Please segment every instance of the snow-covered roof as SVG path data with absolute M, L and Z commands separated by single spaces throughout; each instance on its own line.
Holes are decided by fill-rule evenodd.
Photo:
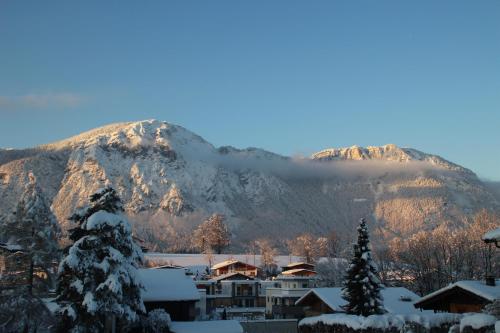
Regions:
M 316 272 L 315 271 L 301 268 L 302 269 L 291 269 L 283 272 L 280 274 L 287 275 L 296 275 L 302 273 L 309 273 L 316 274 Z
M 18 244 L 2 243 L 0 243 L 0 248 L 1 248 L 7 251 L 12 252 L 22 251 L 22 246 Z
M 142 294 L 143 299 L 145 302 L 158 301 L 189 301 L 194 300 L 196 301 L 200 299 L 200 296 L 193 279 L 186 275 L 184 269 L 139 269 L 139 274 L 145 289 Z
M 499 228 L 492 230 L 484 234 L 482 238 L 485 241 L 500 241 L 500 226 Z
M 170 328 L 173 333 L 201 333 L 199 332 L 208 333 L 243 333 L 243 328 L 238 321 L 234 320 L 216 320 L 214 321 L 204 321 L 182 322 L 172 322 Z
M 421 311 L 413 306 L 414 301 L 419 301 L 420 297 L 406 288 L 398 287 L 387 287 L 381 290 L 381 294 L 383 298 L 383 303 L 384 307 L 389 313 L 400 314 L 405 314 L 420 313 Z M 315 294 L 320 299 L 334 311 L 343 311 L 342 308 L 347 302 L 342 298 L 342 293 L 341 288 L 313 288 L 302 297 L 295 302 L 298 305 L 311 294 Z
M 231 272 L 209 279 L 212 281 L 219 281 L 227 279 L 234 277 L 240 276 L 241 278 L 241 280 L 254 280 L 254 279 L 243 274 L 238 272 Z
M 421 298 L 417 303 L 421 303 L 430 299 L 438 295 L 457 287 L 463 289 L 467 291 L 483 298 L 490 301 L 493 301 L 500 298 L 500 279 L 496 279 L 496 286 L 490 286 L 486 285 L 484 281 L 470 280 L 459 281 L 455 283 L 449 285 L 436 291 Z
M 238 260 L 230 259 L 232 260 L 228 260 L 215 264 L 212 268 L 213 270 L 228 266 L 238 263 L 240 263 L 247 266 L 255 268 L 256 267 L 252 265 Z
M 238 260 L 236 260 L 230 259 L 232 260 L 227 260 L 216 264 L 212 266 L 212 269 L 217 269 L 219 268 L 228 266 L 234 264 L 238 262 Z
M 285 266 L 283 266 L 289 268 L 298 266 L 305 265 L 309 266 L 314 267 L 314 265 L 309 263 L 303 262 L 294 262 L 289 264 Z

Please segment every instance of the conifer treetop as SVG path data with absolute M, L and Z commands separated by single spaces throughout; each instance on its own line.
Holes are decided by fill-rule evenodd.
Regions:
M 346 274 L 342 291 L 342 296 L 347 302 L 343 309 L 348 313 L 357 315 L 368 316 L 374 314 L 381 314 L 385 312 L 383 308 L 383 300 L 380 291 L 383 287 L 378 276 L 377 268 L 371 257 L 371 251 L 369 245 L 369 237 L 368 230 L 365 219 L 361 219 L 360 224 L 357 229 L 358 233 L 358 237 L 357 242 L 354 246 L 354 254 Z

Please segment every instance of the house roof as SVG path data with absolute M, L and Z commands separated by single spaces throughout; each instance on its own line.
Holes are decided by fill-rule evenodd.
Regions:
M 303 262 L 293 262 L 295 263 L 291 263 L 285 266 L 282 267 L 290 268 L 298 266 L 304 265 L 312 267 L 314 267 L 314 265 L 309 263 Z
M 16 252 L 21 251 L 23 250 L 21 245 L 17 244 L 4 243 L 0 243 L 0 249 L 2 249 L 9 252 L 13 253 Z
M 500 226 L 499 228 L 492 230 L 484 234 L 482 238 L 485 241 L 492 241 L 492 242 L 496 241 L 500 241 Z
M 218 263 L 213 266 L 212 267 L 213 270 L 232 265 L 237 263 L 241 263 L 241 264 L 254 268 L 258 268 L 250 264 L 238 260 L 230 259 L 232 260 L 228 260 Z
M 420 299 L 420 297 L 406 288 L 398 287 L 387 287 L 381 290 L 381 294 L 383 298 L 383 304 L 385 309 L 390 313 L 405 314 L 420 313 L 421 311 L 415 308 L 413 304 L 416 301 Z M 313 288 L 294 303 L 299 305 L 312 294 L 316 296 L 334 311 L 343 311 L 342 308 L 347 302 L 342 298 L 342 288 Z
M 229 279 L 233 279 L 237 278 L 240 280 L 253 280 L 253 278 L 247 276 L 241 273 L 237 272 L 231 272 L 213 278 L 210 280 L 215 281 L 219 281 Z
M 316 274 L 316 271 L 306 269 L 300 268 L 302 269 L 292 269 L 285 271 L 284 271 L 280 274 L 287 275 L 296 275 L 302 273 L 311 273 Z
M 194 282 L 190 277 L 186 276 L 184 269 L 139 269 L 139 275 L 145 288 L 142 294 L 143 300 L 147 302 L 160 301 L 196 301 L 200 299 L 199 293 Z
M 414 306 L 418 306 L 427 301 L 433 298 L 451 290 L 454 288 L 459 288 L 467 291 L 489 301 L 500 299 L 500 279 L 496 279 L 496 286 L 490 286 L 486 285 L 484 281 L 470 280 L 459 281 L 455 283 L 449 285 L 425 296 L 420 299 Z
M 182 322 L 172 322 L 169 328 L 173 333 L 197 333 L 201 332 L 206 333 L 243 333 L 243 329 L 241 325 L 238 321 L 234 320 L 217 320 L 213 321 L 204 321 Z
M 150 268 L 154 269 L 175 269 L 184 268 L 181 266 L 169 264 L 165 265 L 164 265 L 153 267 Z

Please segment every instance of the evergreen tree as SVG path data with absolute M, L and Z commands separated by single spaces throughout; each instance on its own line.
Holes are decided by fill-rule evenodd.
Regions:
M 383 287 L 380 282 L 376 266 L 371 257 L 371 251 L 369 247 L 369 235 L 365 219 L 361 219 L 359 227 L 357 228 L 358 234 L 357 244 L 354 244 L 354 256 L 347 271 L 342 292 L 342 296 L 347 302 L 343 309 L 348 313 L 351 314 L 366 316 L 384 313 L 382 297 L 380 291 Z
M 2 283 L 2 289 L 0 293 L 0 331 L 13 332 L 33 332 L 50 322 L 50 314 L 39 296 L 45 292 L 53 286 L 53 263 L 58 260 L 59 252 L 57 241 L 57 236 L 59 229 L 57 222 L 42 194 L 41 190 L 37 185 L 35 176 L 30 172 L 28 176 L 29 180 L 14 213 L 1 225 L 0 234 L 5 247 L 12 250 L 6 256 L 5 261 L 16 262 L 15 266 L 9 265 L 10 269 L 1 275 Z
M 30 295 L 27 288 L 14 288 L 12 289 L 3 289 L 0 293 L 0 332 L 5 333 L 33 333 L 41 331 L 48 331 L 48 327 L 53 327 L 55 319 L 41 298 L 35 295 Z
M 111 318 L 115 318 L 119 327 L 122 331 L 138 319 L 138 314 L 145 312 L 141 294 L 142 286 L 137 275 L 138 264 L 142 261 L 142 253 L 140 247 L 135 244 L 132 238 L 130 225 L 128 221 L 121 213 L 123 209 L 119 198 L 114 190 L 108 187 L 92 195 L 90 199 L 90 207 L 81 210 L 70 218 L 80 225 L 71 230 L 70 237 L 74 242 L 59 267 L 57 302 L 60 306 L 61 322 L 60 331 L 85 332 L 102 332 Z
M 2 226 L 0 230 L 0 234 L 4 241 L 13 246 L 17 246 L 23 254 L 22 259 L 23 265 L 16 267 L 16 274 L 19 279 L 25 281 L 21 283 L 15 282 L 16 285 L 25 284 L 31 296 L 34 288 L 36 292 L 41 292 L 52 286 L 51 282 L 53 263 L 58 261 L 59 251 L 57 240 L 57 235 L 59 232 L 59 226 L 46 201 L 40 189 L 37 185 L 35 176 L 31 172 L 28 174 L 29 180 L 14 213 Z M 40 277 L 46 275 L 46 280 Z

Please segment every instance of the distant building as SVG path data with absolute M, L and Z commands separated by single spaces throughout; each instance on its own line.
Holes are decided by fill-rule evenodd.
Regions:
M 308 292 L 312 288 L 316 287 L 317 279 L 315 276 L 295 276 L 291 274 L 280 274 L 274 281 L 279 286 L 267 288 L 266 293 L 266 317 L 277 319 L 294 319 L 301 318 L 305 315 L 301 307 L 295 305 L 295 302 Z
M 492 230 L 483 235 L 483 237 L 482 238 L 485 243 L 494 243 L 497 248 L 500 248 L 500 226 L 499 228 Z
M 139 269 L 139 274 L 145 289 L 142 295 L 147 312 L 160 308 L 165 310 L 174 321 L 192 321 L 197 317 L 196 304 L 200 299 L 200 294 L 192 278 L 187 276 L 184 269 L 179 269 L 172 268 L 168 269 Z
M 274 286 L 276 282 L 270 281 L 264 281 L 247 276 L 237 272 L 234 272 L 214 277 L 209 280 L 200 280 L 196 281 L 197 289 L 206 291 L 206 310 L 208 314 L 221 309 L 227 308 L 228 319 L 232 315 L 236 316 L 239 312 L 240 317 L 246 317 L 253 320 L 257 315 L 263 316 L 265 304 L 265 295 L 266 289 L 270 286 Z
M 247 276 L 254 277 L 258 277 L 260 269 L 257 267 L 243 262 L 238 260 L 227 260 L 220 263 L 214 265 L 211 269 L 214 276 L 218 276 L 236 272 Z
M 287 271 L 291 270 L 302 269 L 307 270 L 314 271 L 315 266 L 313 264 L 302 262 L 294 262 L 296 263 L 291 263 L 285 266 L 282 266 L 282 273 L 284 273 Z
M 436 312 L 450 312 L 455 313 L 480 312 L 488 304 L 500 299 L 500 280 L 493 280 L 493 285 L 488 285 L 483 281 L 476 281 L 472 280 L 466 281 L 459 281 L 423 297 L 415 303 L 416 307 L 427 310 L 433 310 Z
M 314 288 L 309 291 L 296 302 L 295 305 L 301 307 L 306 317 L 339 312 L 343 312 L 342 307 L 347 303 L 342 297 L 342 288 Z M 381 292 L 384 307 L 389 313 L 400 314 L 411 314 L 422 313 L 419 309 L 415 308 L 414 303 L 420 299 L 420 297 L 408 289 L 399 287 L 385 287 Z
M 29 271 L 30 261 L 29 256 L 24 253 L 21 246 L 16 244 L 12 244 L 0 243 L 0 275 L 2 278 L 0 281 L 0 287 L 14 287 L 28 284 L 28 275 L 25 273 Z

